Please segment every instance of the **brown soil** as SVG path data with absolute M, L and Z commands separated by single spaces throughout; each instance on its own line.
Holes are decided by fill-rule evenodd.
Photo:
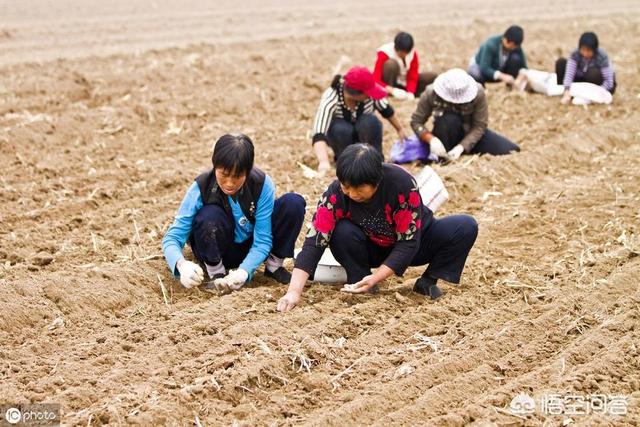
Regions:
M 172 15 L 168 1 L 158 1 L 163 20 L 136 13 L 119 1 L 108 19 L 87 22 L 81 9 L 70 13 L 70 25 L 17 11 L 0 26 L 0 149 L 0 402 L 60 402 L 65 425 L 126 424 L 217 425 L 344 424 L 513 425 L 561 425 L 564 418 L 535 414 L 521 419 L 504 411 L 517 393 L 623 394 L 629 397 L 628 416 L 574 416 L 580 425 L 637 425 L 640 421 L 640 291 L 640 93 L 640 4 L 620 0 L 591 13 L 600 3 L 568 2 L 555 12 L 548 1 L 502 9 L 508 2 L 495 0 L 466 13 L 467 7 L 422 9 L 415 0 L 374 10 L 362 1 L 343 7 L 337 2 L 285 9 L 257 1 L 259 17 L 227 7 L 211 13 L 215 23 L 230 25 L 229 34 L 205 34 L 206 20 L 195 12 Z M 393 14 L 399 7 L 416 9 L 403 27 L 413 32 L 425 66 L 440 71 L 465 64 L 481 40 L 517 18 L 526 30 L 525 46 L 532 68 L 551 69 L 558 54 L 568 52 L 583 29 L 594 29 L 617 66 L 619 88 L 612 106 L 563 107 L 557 98 L 510 93 L 498 87 L 490 87 L 491 127 L 522 145 L 522 153 L 501 158 L 465 157 L 457 164 L 437 168 L 452 195 L 439 214 L 463 212 L 476 216 L 481 229 L 460 286 L 444 285 L 446 296 L 434 303 L 410 292 L 420 268 L 387 282 L 376 296 L 349 296 L 328 285 L 311 284 L 305 291 L 302 306 L 284 315 L 275 312 L 275 302 L 287 289 L 258 274 L 252 286 L 225 297 L 183 288 L 172 277 L 161 255 L 160 242 L 189 183 L 209 162 L 212 142 L 228 130 L 248 133 L 258 145 L 257 163 L 273 177 L 280 193 L 297 190 L 307 198 L 310 213 L 326 183 L 304 179 L 297 161 L 315 167 L 307 133 L 321 93 L 341 55 L 371 66 L 374 50 L 404 22 Z M 116 31 L 125 13 L 129 18 L 118 55 L 102 56 L 95 42 Z M 164 38 L 193 26 L 193 32 L 172 44 L 199 43 L 175 48 Z M 407 125 L 414 103 L 396 104 L 400 119 Z M 57 38 L 75 39 L 77 33 L 89 34 L 68 51 Z M 385 125 L 386 152 L 396 135 Z M 259 26 L 247 42 L 242 39 L 253 25 Z M 429 337 L 437 347 L 424 346 L 421 337 Z M 437 25 L 421 24 L 432 14 Z M 165 305 L 160 282 L 169 290 Z M 137 43 L 144 32 L 150 41 Z

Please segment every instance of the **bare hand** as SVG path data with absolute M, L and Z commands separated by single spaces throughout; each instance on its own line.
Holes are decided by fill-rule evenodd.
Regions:
M 354 284 L 345 284 L 341 291 L 349 293 L 363 293 L 367 292 L 377 284 L 373 279 L 373 275 L 368 275 L 358 282 Z
M 320 162 L 318 166 L 318 174 L 320 174 L 322 176 L 326 174 L 326 173 L 331 167 L 329 163 L 330 162 Z
M 513 76 L 510 75 L 505 73 L 501 73 L 500 78 L 505 84 L 509 85 L 513 85 L 515 80 Z
M 293 291 L 289 291 L 277 302 L 277 310 L 281 312 L 286 312 L 291 310 L 299 304 L 300 298 L 300 293 Z
M 571 100 L 571 96 L 569 91 L 565 91 L 562 97 L 560 102 L 565 105 L 568 104 Z
M 405 128 L 400 128 L 397 132 L 399 137 L 401 141 L 404 141 L 408 139 L 407 135 L 404 129 Z

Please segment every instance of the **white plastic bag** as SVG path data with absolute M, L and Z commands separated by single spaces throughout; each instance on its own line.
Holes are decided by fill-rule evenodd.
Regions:
M 576 99 L 584 100 L 595 103 L 608 104 L 612 103 L 612 97 L 611 93 L 602 87 L 592 83 L 582 82 L 575 83 L 572 83 L 570 87 L 570 95 Z
M 526 74 L 527 81 L 531 89 L 535 92 L 544 94 L 548 96 L 558 96 L 563 94 L 564 90 L 563 86 L 557 84 L 557 77 L 556 73 L 551 73 L 532 69 L 523 70 Z
M 436 172 L 429 166 L 425 166 L 415 177 L 423 203 L 426 206 L 434 213 L 445 201 L 449 199 L 449 194 L 445 187 L 443 182 Z

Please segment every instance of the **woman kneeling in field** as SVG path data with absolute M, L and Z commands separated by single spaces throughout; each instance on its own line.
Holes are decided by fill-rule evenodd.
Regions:
M 292 275 L 282 267 L 284 258 L 293 256 L 293 249 L 304 219 L 306 201 L 297 193 L 288 193 L 275 200 L 275 187 L 270 177 L 254 166 L 254 147 L 250 138 L 242 134 L 236 135 L 226 134 L 216 142 L 212 158 L 213 168 L 197 177 L 187 191 L 173 222 L 162 240 L 163 251 L 170 269 L 180 280 L 184 287 L 189 288 L 201 284 L 205 278 L 204 271 L 198 264 L 185 259 L 181 251 L 188 240 L 195 256 L 206 268 L 208 279 L 204 289 L 237 290 L 250 281 L 256 269 L 266 260 L 265 275 L 281 283 L 288 283 Z
M 438 278 L 458 284 L 468 254 L 476 239 L 478 228 L 473 216 L 455 215 L 436 219 L 428 208 L 424 206 L 413 176 L 400 167 L 385 163 L 379 151 L 367 144 L 357 144 L 347 147 L 337 161 L 337 178 L 324 193 L 312 221 L 312 226 L 296 261 L 288 291 L 279 301 L 277 307 L 279 311 L 289 311 L 297 305 L 307 279 L 313 275 L 325 248 L 329 246 L 336 259 L 346 270 L 348 284 L 342 290 L 357 293 L 370 291 L 380 282 L 393 275 L 402 276 L 408 266 L 430 265 L 415 283 L 413 291 L 435 299 L 443 294 L 437 285 Z M 378 267 L 374 274 L 370 273 L 373 267 Z

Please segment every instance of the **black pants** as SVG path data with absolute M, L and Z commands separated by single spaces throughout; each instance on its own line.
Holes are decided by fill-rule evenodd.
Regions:
M 328 145 L 333 149 L 336 160 L 347 146 L 357 143 L 367 143 L 373 146 L 382 154 L 382 132 L 383 128 L 382 123 L 374 114 L 365 113 L 360 115 L 357 119 L 355 124 L 343 119 L 332 119 L 327 135 Z
M 459 114 L 447 112 L 440 116 L 434 119 L 433 134 L 441 140 L 447 151 L 456 146 L 465 136 L 462 118 Z M 511 153 L 513 151 L 520 151 L 519 146 L 502 136 L 486 128 L 485 133 L 472 149 L 470 154 L 482 154 L 503 155 Z
M 478 231 L 478 225 L 473 217 L 466 215 L 453 215 L 434 220 L 421 229 L 420 248 L 410 263 L 411 267 L 429 264 L 424 274 L 436 279 L 442 279 L 452 283 L 459 283 L 460 279 L 468 254 L 476 239 Z M 371 273 L 371 268 L 380 267 L 393 248 L 385 248 L 375 245 L 364 233 L 361 228 L 349 220 L 343 220 L 337 223 L 330 241 L 330 248 L 335 258 L 346 270 L 348 283 L 355 283 Z
M 598 67 L 593 67 L 588 69 L 584 75 L 578 75 L 574 78 L 574 82 L 586 82 L 594 84 L 599 86 L 603 84 L 604 81 L 601 69 Z M 555 68 L 557 79 L 557 85 L 563 85 L 564 77 L 566 72 L 567 60 L 566 58 L 560 58 L 556 61 Z M 614 84 L 612 89 L 610 90 L 611 94 L 614 94 L 617 84 L 617 83 L 614 77 Z
M 505 73 L 512 76 L 512 77 L 517 78 L 520 69 L 524 67 L 524 61 L 521 55 L 516 52 L 512 51 L 508 53 L 507 59 L 503 65 L 499 70 L 500 72 Z M 471 74 L 477 82 L 482 84 L 489 83 L 498 82 L 499 80 L 494 79 L 493 76 L 487 78 L 480 72 L 477 73 L 473 73 Z
M 389 86 L 401 88 L 406 90 L 406 87 L 398 84 L 398 78 L 400 74 L 400 65 L 395 60 L 389 59 L 383 64 L 383 81 Z M 418 74 L 418 82 L 415 94 L 416 97 L 420 96 L 427 86 L 433 82 L 437 76 L 437 73 L 428 72 L 424 72 Z
M 240 265 L 248 253 L 253 243 L 252 237 L 241 243 L 234 242 L 234 235 L 235 223 L 234 218 L 226 213 L 219 205 L 205 205 L 199 210 L 194 218 L 190 242 L 194 254 L 197 259 L 211 265 L 216 265 L 222 260 L 223 264 L 227 269 L 236 268 Z M 293 258 L 295 243 L 302 226 L 304 219 L 306 203 L 300 194 L 288 193 L 275 200 L 272 216 L 272 227 L 273 245 L 270 253 L 280 258 Z

